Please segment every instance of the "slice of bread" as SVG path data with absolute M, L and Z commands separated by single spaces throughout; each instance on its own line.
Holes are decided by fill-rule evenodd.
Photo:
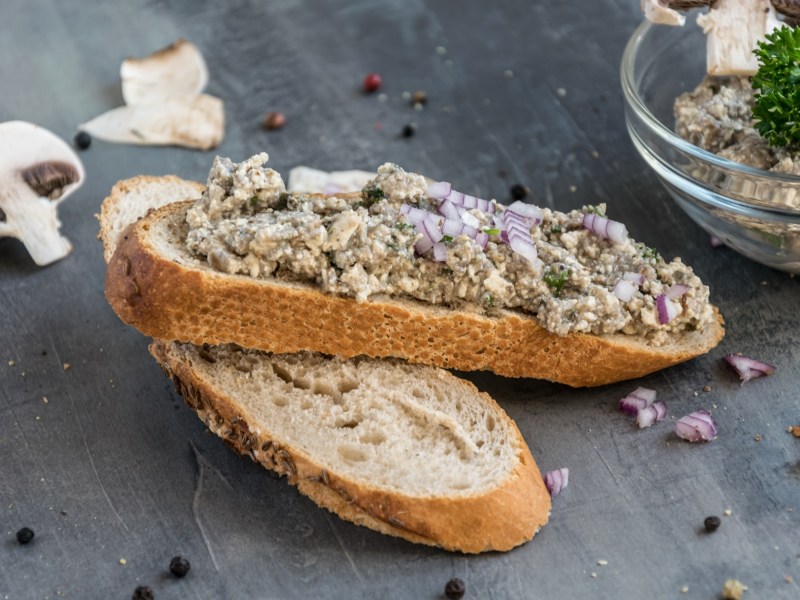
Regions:
M 406 364 L 398 360 L 340 359 L 309 353 L 278 355 L 228 345 L 216 347 L 155 340 L 149 350 L 205 424 L 232 448 L 284 476 L 305 495 L 348 521 L 415 542 L 467 553 L 510 549 L 529 540 L 548 519 L 551 501 L 539 471 L 516 425 L 489 396 L 441 369 Z M 99 217 L 105 253 L 110 257 L 125 226 L 158 206 L 181 200 L 198 189 L 171 176 L 135 178 L 118 183 L 104 202 Z
M 206 187 L 200 183 L 183 179 L 173 175 L 155 177 L 151 176 L 139 176 L 117 182 L 112 189 L 110 194 L 101 204 L 101 212 L 97 217 L 101 224 L 101 228 L 97 238 L 103 242 L 105 262 L 109 262 L 120 234 L 126 226 L 142 217 L 149 211 L 176 201 L 198 199 Z
M 704 330 L 682 333 L 666 346 L 652 347 L 644 337 L 620 334 L 608 335 L 573 334 L 561 336 L 548 332 L 533 315 L 504 309 L 492 315 L 448 308 L 400 298 L 378 297 L 362 302 L 321 292 L 315 285 L 223 274 L 189 252 L 185 246 L 185 215 L 192 202 L 181 202 L 162 207 L 127 229 L 108 266 L 105 291 L 107 299 L 122 320 L 153 337 L 210 344 L 234 343 L 240 346 L 284 353 L 306 350 L 344 356 L 398 357 L 412 362 L 462 370 L 490 370 L 503 376 L 540 378 L 575 386 L 595 386 L 638 377 L 692 358 L 711 350 L 724 336 L 721 316 Z
M 467 553 L 510 549 L 529 540 L 548 519 L 551 501 L 536 465 L 515 424 L 489 396 L 443 370 L 390 360 L 329 358 L 309 353 L 278 355 L 226 346 L 206 346 L 155 341 L 149 349 L 205 424 L 234 449 L 284 476 L 315 502 L 351 522 L 415 542 Z

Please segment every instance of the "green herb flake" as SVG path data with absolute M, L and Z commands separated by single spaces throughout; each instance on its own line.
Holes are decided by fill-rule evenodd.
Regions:
M 378 202 L 387 198 L 384 192 L 380 188 L 372 186 L 373 187 L 367 187 L 362 190 L 362 197 L 364 201 L 364 205 L 368 208 L 374 204 Z
M 402 231 L 403 230 L 412 229 L 415 227 L 412 223 L 399 222 L 394 226 L 398 229 Z
M 554 296 L 559 297 L 564 285 L 570 276 L 570 269 L 562 269 L 555 273 L 552 268 L 547 267 L 543 276 L 545 283 L 554 290 Z
M 785 26 L 766 35 L 766 41 L 760 41 L 755 52 L 760 66 L 752 81 L 752 87 L 757 90 L 754 101 L 753 114 L 756 128 L 762 137 L 772 146 L 783 146 L 797 149 L 800 145 L 800 28 L 791 28 Z
M 556 225 L 550 228 L 552 229 L 550 230 L 551 234 L 561 234 L 562 232 L 562 230 L 560 226 L 558 225 Z
M 640 252 L 643 259 L 655 262 L 661 261 L 660 255 L 656 249 L 648 247 L 643 244 L 640 244 L 639 247 Z
M 257 206 L 259 202 L 259 198 L 257 196 L 253 196 L 249 199 L 249 203 L 251 207 L 255 207 Z
M 605 217 L 605 213 L 600 209 L 600 207 L 592 205 L 589 205 L 585 207 L 585 212 L 595 214 L 595 215 Z
M 491 235 L 500 235 L 500 229 L 496 228 L 486 228 L 483 230 L 485 234 Z
M 452 236 L 448 235 L 443 235 L 442 240 L 440 240 L 444 243 L 451 243 L 454 239 Z
M 485 293 L 483 297 L 484 303 L 488 306 L 490 307 L 494 306 L 494 301 L 493 296 L 489 293 Z

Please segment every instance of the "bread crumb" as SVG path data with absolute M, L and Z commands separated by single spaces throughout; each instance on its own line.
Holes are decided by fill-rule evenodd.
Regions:
M 726 516 L 730 516 L 733 514 L 731 509 L 725 509 L 723 512 L 724 515 Z
M 740 600 L 744 592 L 748 590 L 747 586 L 735 579 L 729 579 L 724 584 L 722 591 L 722 596 L 723 600 Z
M 800 438 L 800 425 L 796 425 L 788 427 L 787 431 L 793 435 L 798 438 Z
M 42 400 L 44 404 L 48 404 L 48 399 L 45 395 L 44 397 L 43 395 Z
M 127 564 L 127 560 L 124 558 L 120 558 L 119 560 L 119 564 L 124 566 L 125 565 Z
M 757 442 L 761 442 L 762 437 L 761 436 L 760 434 L 756 434 L 754 437 L 754 440 Z
M 8 365 L 9 367 L 13 367 L 16 364 L 14 360 L 13 359 L 9 359 L 8 361 Z
M 608 565 L 608 561 L 603 559 L 599 559 L 597 562 L 598 565 L 603 566 L 604 566 Z
M 597 573 L 595 572 L 591 572 L 590 575 L 592 578 L 596 578 L 597 577 Z
M 557 89 L 556 92 L 559 97 L 565 97 L 567 94 L 567 92 L 565 88 L 561 88 L 561 87 Z
M 684 594 L 688 593 L 689 589 L 689 587 L 684 585 L 680 588 L 680 592 Z
M 70 369 L 71 368 L 71 364 L 67 362 L 63 363 L 63 370 L 65 371 Z
M 709 385 L 705 385 L 702 389 L 703 389 L 703 392 L 711 392 L 712 390 L 712 389 Z
M 577 192 L 577 186 L 575 185 L 571 185 L 569 186 L 569 190 L 572 194 L 573 193 Z
M 790 584 L 794 582 L 792 575 L 786 575 L 785 578 L 784 578 L 787 584 Z

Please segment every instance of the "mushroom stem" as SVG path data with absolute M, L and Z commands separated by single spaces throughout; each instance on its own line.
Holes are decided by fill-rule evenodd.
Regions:
M 759 41 L 764 40 L 766 35 L 782 24 L 778 19 L 770 0 L 717 0 L 707 14 L 698 16 L 697 21 L 707 35 L 707 70 L 710 75 L 720 76 L 727 75 L 746 76 L 753 75 L 758 69 L 758 62 L 754 52 Z
M 59 234 L 60 222 L 57 217 L 56 207 L 49 199 L 40 197 L 30 188 L 24 185 L 2 190 L 4 198 L 4 210 L 7 216 L 7 222 L 0 224 L 6 226 L 3 235 L 12 236 L 22 241 L 35 263 L 40 266 L 48 265 L 66 256 L 72 249 L 71 242 Z

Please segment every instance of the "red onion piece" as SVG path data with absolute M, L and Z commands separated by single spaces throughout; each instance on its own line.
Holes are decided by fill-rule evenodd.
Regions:
M 690 442 L 709 441 L 715 438 L 717 434 L 716 424 L 710 414 L 704 410 L 700 410 L 680 418 L 676 422 L 675 432 L 680 437 Z
M 629 302 L 633 297 L 637 289 L 636 285 L 632 282 L 624 279 L 620 279 L 613 288 L 612 293 L 620 300 L 624 302 Z
M 766 363 L 738 354 L 729 354 L 724 356 L 724 360 L 737 372 L 741 380 L 742 384 L 752 379 L 773 374 L 775 370 L 775 367 Z
M 481 221 L 475 216 L 468 212 L 464 212 L 460 217 L 464 224 L 477 228 L 481 227 Z
M 439 262 L 446 262 L 448 254 L 448 252 L 446 244 L 440 242 L 434 244 L 432 248 L 433 250 L 433 257 L 434 261 Z
M 513 212 L 532 220 L 534 224 L 542 223 L 543 217 L 543 210 L 537 206 L 518 200 L 509 205 L 507 211 Z
M 428 196 L 431 198 L 442 200 L 446 198 L 450 194 L 451 190 L 451 184 L 448 182 L 436 182 L 428 185 L 427 192 Z
M 405 203 L 402 203 L 400 207 L 399 212 L 401 214 L 408 214 L 411 208 L 411 206 Z
M 492 206 L 491 202 L 483 199 L 477 198 L 477 209 L 485 213 L 490 213 L 491 206 Z
M 427 237 L 423 234 L 415 243 L 415 250 L 418 255 L 423 255 L 429 251 L 433 247 L 434 243 Z
M 642 273 L 630 272 L 624 272 L 622 278 L 625 280 L 634 282 L 641 286 L 644 283 L 645 279 L 644 275 Z
M 637 416 L 637 423 L 640 429 L 652 426 L 657 422 L 663 420 L 667 412 L 665 403 L 661 401 L 657 401 L 650 405 L 639 410 Z
M 660 294 L 656 299 L 656 305 L 659 323 L 663 325 L 668 323 L 679 314 L 679 308 L 672 301 L 667 298 L 666 294 Z
M 545 485 L 552 499 L 556 496 L 564 489 L 568 486 L 569 474 L 568 468 L 561 468 L 556 470 L 545 472 L 543 477 Z
M 476 208 L 478 207 L 478 198 L 468 195 L 464 195 L 463 202 L 463 206 L 469 209 Z
M 536 263 L 538 259 L 536 248 L 532 241 L 526 240 L 522 238 L 514 238 L 510 240 L 509 244 L 512 250 L 532 263 Z
M 442 227 L 443 234 L 448 236 L 455 237 L 461 235 L 464 225 L 461 221 L 448 218 L 446 218 Z
M 484 232 L 478 232 L 475 237 L 475 242 L 483 249 L 485 249 L 489 239 L 489 235 Z
M 478 229 L 469 225 L 464 224 L 462 230 L 462 234 L 466 235 L 471 238 L 474 239 L 478 232 Z
M 413 206 L 409 206 L 407 213 L 406 211 L 407 218 L 409 222 L 415 225 L 420 225 L 427 216 L 433 214 L 426 211 Z
M 447 219 L 460 220 L 461 218 L 457 206 L 448 200 L 444 200 L 440 205 L 438 210 L 440 214 L 444 215 Z
M 444 235 L 440 227 L 438 219 L 432 215 L 429 215 L 423 220 L 421 225 L 424 229 L 424 232 L 431 241 L 435 243 L 440 242 Z
M 666 298 L 672 300 L 678 299 L 690 291 L 690 287 L 684 284 L 673 284 L 667 291 L 665 294 Z
M 655 390 L 639 387 L 624 398 L 619 401 L 619 406 L 622 411 L 629 415 L 636 416 L 641 409 L 651 406 L 655 401 L 657 394 Z
M 620 222 L 611 220 L 602 216 L 591 213 L 584 215 L 583 226 L 602 238 L 607 239 L 615 243 L 622 243 L 626 241 L 628 234 L 626 226 Z
M 451 190 L 450 194 L 445 198 L 455 204 L 463 206 L 464 200 L 465 195 L 461 192 L 455 190 Z

